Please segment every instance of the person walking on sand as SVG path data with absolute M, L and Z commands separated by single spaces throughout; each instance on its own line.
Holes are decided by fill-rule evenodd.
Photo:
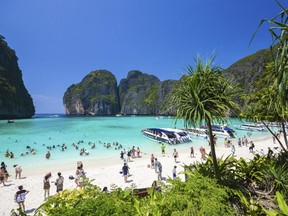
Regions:
M 154 168 L 154 164 L 155 158 L 153 154 L 151 154 L 151 169 L 153 169 Z
M 174 158 L 175 163 L 177 163 L 178 152 L 176 150 L 175 148 L 172 155 Z
M 2 169 L 1 167 L 0 172 L 0 184 L 3 183 L 3 186 L 7 186 L 5 184 L 5 174 L 3 170 Z
M 231 150 L 233 158 L 234 157 L 236 149 L 235 148 L 234 144 L 232 144 Z
M 154 166 L 155 170 L 155 173 L 158 173 L 158 170 L 157 172 L 158 168 L 158 163 L 159 163 L 157 158 L 155 158 Z
M 137 157 L 140 158 L 140 152 L 141 152 L 139 147 L 137 147 Z
M 128 180 L 128 171 L 129 167 L 128 167 L 127 163 L 124 163 L 123 167 L 122 168 L 123 175 L 124 179 L 124 182 L 127 183 L 128 182 L 127 178 Z
M 22 170 L 20 166 L 16 165 L 12 166 L 15 168 L 15 179 L 17 179 L 17 176 L 20 180 L 21 176 Z
M 158 170 L 158 177 L 157 175 L 158 179 L 158 180 L 162 180 L 162 165 L 158 160 L 157 164 Z
M 165 155 L 165 150 L 166 146 L 162 143 L 161 149 L 162 153 L 163 158 Z
M 44 177 L 43 182 L 44 196 L 44 200 L 47 200 L 45 199 L 50 197 L 50 182 L 49 180 L 52 175 L 51 176 L 51 172 L 47 173 Z
M 59 193 L 59 192 L 64 190 L 63 189 L 64 178 L 61 174 L 61 172 L 58 172 L 57 176 L 58 174 L 58 176 L 55 182 L 56 188 L 56 192 Z
M 19 189 L 16 193 L 14 197 L 14 201 L 18 203 L 19 207 L 22 211 L 23 212 L 25 212 L 25 207 L 24 203 L 26 198 L 26 196 L 29 192 L 28 190 L 24 190 L 22 185 L 17 188 Z
M 192 147 L 191 145 L 190 152 L 190 156 L 191 158 L 195 158 L 194 151 L 193 145 Z
M 173 180 L 175 180 L 177 175 L 177 171 L 176 170 L 177 166 L 173 166 L 175 167 L 172 169 Z

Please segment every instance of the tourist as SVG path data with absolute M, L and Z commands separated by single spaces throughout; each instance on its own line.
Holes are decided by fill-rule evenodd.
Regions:
M 234 145 L 232 145 L 231 148 L 232 156 L 236 155 L 235 154 L 235 152 L 236 150 Z
M 124 163 L 123 167 L 122 168 L 123 175 L 124 179 L 124 182 L 127 183 L 128 182 L 127 177 L 128 179 L 128 171 L 129 167 L 128 167 L 127 163 Z
M 177 166 L 173 166 L 175 167 L 172 169 L 173 180 L 175 180 L 177 175 L 177 171 L 176 170 Z
M 155 168 L 154 167 L 154 162 L 155 158 L 153 154 L 151 154 L 151 169 Z
M 137 157 L 140 158 L 140 152 L 141 152 L 139 147 L 137 147 Z
M 206 158 L 206 151 L 204 147 L 202 145 L 199 149 L 201 156 L 201 160 L 205 160 Z
M 175 148 L 172 154 L 172 155 L 174 158 L 175 163 L 177 163 L 178 152 L 177 152 Z
M 6 162 L 1 162 L 1 170 L 2 168 L 6 169 L 7 167 L 8 166 L 4 163 Z
M 5 165 L 1 166 L 1 170 L 3 174 L 2 175 L 4 179 L 3 181 L 4 181 L 3 184 L 5 185 L 4 182 L 6 182 L 8 181 L 9 175 L 9 174 L 6 168 L 7 166 L 4 164 Z
M 82 188 L 83 186 L 83 182 L 85 177 L 85 173 L 83 168 L 83 164 L 80 164 L 76 163 L 80 166 L 77 166 L 77 169 L 75 174 L 76 178 L 75 176 L 75 182 L 77 186 L 78 187 Z
M 127 159 L 128 157 L 127 161 L 130 162 L 131 162 L 131 150 L 128 150 L 127 153 Z
M 107 186 L 104 186 L 102 190 L 103 193 L 108 193 L 108 189 Z
M 78 161 L 77 164 L 77 169 L 83 169 L 83 165 L 82 161 Z
M 265 154 L 264 150 L 262 148 L 259 153 L 261 155 L 259 156 L 264 156 Z
M 273 152 L 269 146 L 268 149 L 267 157 L 272 157 L 273 156 Z
M 64 178 L 61 174 L 61 172 L 58 172 L 57 176 L 58 174 L 58 176 L 55 182 L 56 188 L 56 192 L 59 193 L 59 192 L 64 190 L 63 189 Z
M 238 146 L 241 147 L 241 139 L 239 137 L 238 142 Z
M 272 136 L 273 142 L 273 144 L 276 144 L 276 139 L 274 135 Z
M 161 149 L 162 151 L 162 155 L 164 158 L 165 154 L 165 150 L 166 146 L 162 143 Z
M 22 170 L 20 166 L 16 165 L 12 166 L 15 168 L 15 179 L 17 179 L 17 176 L 20 180 L 21 176 Z
M 156 157 L 155 159 L 154 165 L 155 171 L 155 173 L 158 173 L 158 170 L 157 172 L 158 168 L 158 161 Z
M 5 174 L 2 168 L 0 170 L 0 184 L 3 183 L 3 186 L 7 186 L 5 184 Z
M 158 161 L 157 160 L 158 174 L 158 180 L 162 180 L 162 164 Z
M 253 142 L 254 141 L 250 141 L 250 144 L 249 151 L 252 152 L 254 151 L 255 146 Z
M 123 161 L 124 159 L 124 152 L 122 150 L 120 153 L 120 157 Z
M 194 150 L 193 145 L 190 149 L 190 156 L 191 158 L 195 158 L 194 154 Z
M 51 176 L 52 176 L 50 172 L 48 173 L 44 176 L 43 182 L 44 196 L 44 201 L 45 199 L 50 197 L 50 182 L 49 180 Z
M 51 155 L 49 151 L 46 153 L 46 159 L 50 159 Z
M 22 211 L 23 212 L 25 212 L 25 207 L 24 203 L 26 198 L 26 194 L 30 193 L 29 192 L 28 190 L 24 190 L 22 185 L 17 188 L 19 189 L 16 193 L 14 197 L 14 201 L 18 203 L 19 207 Z

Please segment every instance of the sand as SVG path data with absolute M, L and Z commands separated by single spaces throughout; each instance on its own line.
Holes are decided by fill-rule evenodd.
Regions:
M 197 161 L 201 161 L 199 149 L 194 148 L 195 154 L 195 158 L 190 158 L 190 147 L 194 144 L 180 144 L 183 145 L 187 145 L 187 150 L 181 150 L 177 159 L 177 163 L 174 162 L 174 158 L 172 156 L 172 151 L 166 152 L 165 157 L 162 157 L 160 145 L 159 148 L 159 152 L 151 152 L 140 155 L 143 157 L 133 159 L 133 162 L 129 162 L 130 172 L 129 183 L 125 183 L 123 177 L 120 173 L 124 162 L 119 158 L 112 161 L 104 161 L 100 164 L 99 162 L 95 163 L 91 160 L 85 164 L 84 161 L 84 168 L 86 175 L 89 179 L 94 179 L 93 184 L 97 185 L 101 188 L 107 186 L 110 191 L 112 183 L 113 184 L 123 188 L 134 186 L 138 188 L 150 187 L 153 181 L 158 179 L 154 169 L 148 168 L 147 164 L 150 164 L 150 157 L 151 153 L 155 155 L 161 163 L 163 168 L 162 175 L 164 179 L 172 178 L 172 170 L 175 165 L 177 166 L 177 175 L 184 181 L 184 175 L 178 173 L 183 171 L 183 165 L 193 163 Z M 13 168 L 7 168 L 11 176 L 8 180 L 7 186 L 0 185 L 1 196 L 0 197 L 0 215 L 10 215 L 10 211 L 17 208 L 18 204 L 14 202 L 14 195 L 18 189 L 18 185 L 23 185 L 24 189 L 29 190 L 25 200 L 26 212 L 27 214 L 31 214 L 42 204 L 44 200 L 43 179 L 44 175 L 50 171 L 52 174 L 50 181 L 55 181 L 58 172 L 60 168 L 64 177 L 64 189 L 74 189 L 76 186 L 74 180 L 70 180 L 68 177 L 75 174 L 77 161 L 74 163 L 64 167 L 59 166 L 49 170 L 28 170 L 23 169 L 22 175 L 22 179 L 15 179 Z M 278 144 L 273 144 L 271 136 L 267 137 L 257 138 L 250 138 L 255 144 L 255 153 L 260 152 L 261 148 L 267 153 L 268 147 L 279 147 Z M 236 148 L 235 158 L 243 157 L 250 160 L 254 156 L 246 146 L 238 147 L 236 138 L 232 141 Z M 225 156 L 225 157 L 231 154 L 231 148 L 225 148 L 223 143 L 219 142 L 216 146 L 217 157 Z M 51 182 L 50 196 L 53 196 L 56 192 L 56 187 Z M 206 146 L 206 153 L 210 151 Z M 177 145 L 174 146 L 177 150 Z

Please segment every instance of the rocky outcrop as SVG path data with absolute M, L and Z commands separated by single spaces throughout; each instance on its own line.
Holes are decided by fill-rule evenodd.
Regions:
M 30 118 L 35 114 L 35 108 L 31 96 L 28 92 L 23 82 L 22 77 L 22 73 L 18 65 L 18 59 L 15 53 L 15 51 L 10 48 L 5 41 L 3 36 L 0 35 L 0 119 Z
M 144 115 L 155 114 L 157 110 L 157 103 L 159 98 L 158 91 L 158 87 L 160 84 L 160 80 L 156 76 L 143 73 L 139 71 L 130 71 L 126 79 L 121 79 L 119 86 L 119 90 L 121 109 L 121 114 L 136 115 Z
M 115 76 L 110 72 L 106 70 L 99 70 L 89 73 L 80 83 L 71 85 L 67 90 L 64 95 L 63 101 L 65 109 L 66 114 L 73 115 L 79 114 L 84 115 L 114 115 L 118 113 L 120 109 L 119 104 L 118 91 L 117 86 L 117 82 Z
M 168 115 L 172 114 L 168 104 L 169 97 L 176 81 L 171 80 L 167 80 L 162 82 L 155 76 L 146 74 L 139 71 L 129 71 L 127 78 L 121 80 L 119 85 L 119 89 L 121 109 L 121 114 L 132 115 Z
M 88 75 L 78 84 L 74 84 L 68 88 L 64 95 L 64 99 L 63 100 L 66 114 L 73 115 L 114 115 L 120 113 L 124 115 L 171 115 L 173 112 L 168 105 L 169 98 L 176 81 L 168 80 L 162 82 L 155 76 L 140 72 L 135 70 L 129 72 L 127 78 L 121 80 L 118 89 L 115 77 L 111 72 L 104 70 L 92 72 Z

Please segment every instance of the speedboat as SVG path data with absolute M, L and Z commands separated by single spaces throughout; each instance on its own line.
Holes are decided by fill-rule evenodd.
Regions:
M 240 126 L 236 128 L 241 130 L 256 131 L 265 131 L 265 127 L 264 129 L 263 126 L 256 124 L 242 124 L 244 125 L 240 125 Z
M 144 136 L 149 139 L 154 141 L 167 143 L 168 144 L 177 144 L 181 143 L 192 142 L 192 140 L 190 136 L 185 131 L 177 129 L 167 128 L 148 128 L 141 131 Z
M 222 137 L 235 138 L 234 132 L 236 132 L 231 128 L 230 128 L 225 125 L 212 125 L 212 133 L 216 135 L 217 136 Z M 208 126 L 204 125 L 199 128 L 204 129 L 208 130 Z
M 14 120 L 11 119 L 6 122 L 8 123 L 14 123 Z
M 185 129 L 182 129 L 186 132 L 191 135 L 196 137 L 197 138 L 202 138 L 206 139 L 208 138 L 208 134 L 206 129 L 198 128 L 189 128 Z

